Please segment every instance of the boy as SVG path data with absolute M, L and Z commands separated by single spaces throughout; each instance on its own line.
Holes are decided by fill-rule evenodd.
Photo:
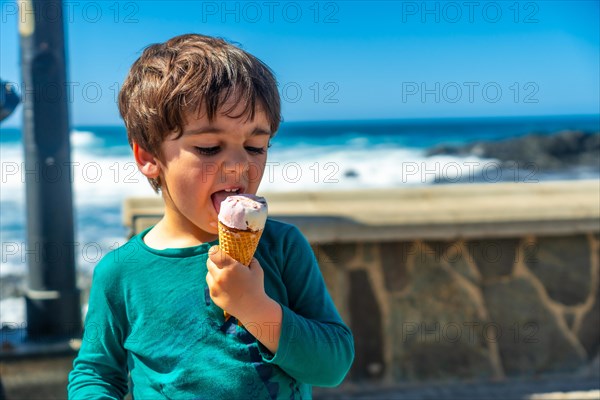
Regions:
M 154 189 L 161 192 L 165 205 L 165 215 L 156 225 L 133 237 L 127 244 L 105 256 L 95 269 L 82 345 L 69 378 L 69 398 L 122 398 L 128 392 L 128 372 L 134 399 L 176 398 L 245 399 L 311 398 L 311 385 L 336 386 L 343 380 L 354 358 L 353 338 L 331 301 L 310 246 L 296 227 L 269 219 L 250 267 L 238 263 L 218 248 L 217 215 L 221 200 L 234 193 L 256 193 L 264 171 L 268 146 L 280 123 L 280 102 L 275 79 L 270 69 L 252 55 L 220 39 L 193 34 L 178 36 L 164 43 L 148 46 L 132 67 L 119 95 L 119 107 L 138 168 L 149 180 Z M 224 321 L 223 309 L 234 317 Z

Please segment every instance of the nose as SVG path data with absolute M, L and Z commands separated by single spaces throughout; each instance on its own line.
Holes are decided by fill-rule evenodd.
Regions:
M 237 179 L 235 181 L 239 183 L 239 180 L 243 179 L 249 168 L 249 160 L 248 156 L 245 151 L 232 150 L 227 154 L 225 159 L 223 163 L 223 170 L 225 175 L 225 180 L 229 180 L 233 177 Z

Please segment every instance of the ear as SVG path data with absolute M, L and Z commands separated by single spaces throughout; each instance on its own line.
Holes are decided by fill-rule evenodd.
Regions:
M 160 173 L 160 167 L 158 161 L 154 155 L 144 149 L 134 142 L 132 146 L 135 160 L 137 164 L 139 170 L 148 178 L 157 178 Z

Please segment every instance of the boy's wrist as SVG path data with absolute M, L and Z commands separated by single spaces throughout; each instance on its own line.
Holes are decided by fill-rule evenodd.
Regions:
M 265 293 L 264 296 L 262 296 L 255 302 L 249 306 L 245 312 L 238 317 L 238 319 L 243 325 L 250 324 L 255 324 L 263 322 L 271 315 L 275 313 L 276 308 L 280 308 L 279 304 Z M 278 322 L 276 321 L 270 321 L 273 322 Z
M 281 332 L 281 328 L 283 315 L 283 311 L 280 304 L 266 295 L 256 303 L 248 313 L 238 318 L 246 329 L 274 355 L 277 351 Z

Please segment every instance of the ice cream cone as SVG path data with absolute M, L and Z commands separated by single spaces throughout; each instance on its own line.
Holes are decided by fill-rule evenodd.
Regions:
M 241 230 L 228 227 L 220 222 L 218 223 L 219 233 L 219 247 L 234 259 L 246 266 L 249 266 L 258 245 L 263 230 L 256 231 L 246 230 Z M 225 310 L 224 315 L 225 320 L 228 320 L 230 316 Z M 237 325 L 242 326 L 239 320 Z
M 244 265 L 249 266 L 257 247 L 263 231 L 240 230 L 238 229 L 229 227 L 220 222 L 218 223 L 219 233 L 219 247 L 230 256 Z
M 219 246 L 224 252 L 245 266 L 249 266 L 256 250 L 265 225 L 267 214 L 267 207 L 265 199 L 257 196 L 247 195 L 239 195 L 237 196 L 231 196 L 221 203 L 218 222 Z M 225 321 L 229 319 L 230 315 L 224 310 Z M 242 326 L 239 320 L 237 325 Z

